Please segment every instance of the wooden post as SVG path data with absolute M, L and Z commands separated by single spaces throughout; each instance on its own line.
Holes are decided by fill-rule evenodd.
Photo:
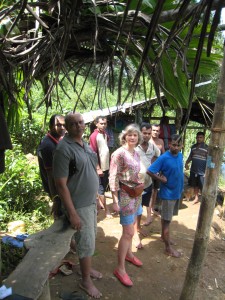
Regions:
M 202 202 L 200 208 L 198 221 L 192 253 L 189 263 L 183 288 L 180 298 L 180 300 L 193 300 L 200 276 L 206 254 L 210 233 L 211 224 L 215 206 L 220 169 L 225 145 L 225 84 L 224 86 L 225 78 L 225 46 L 224 48 L 224 53 L 220 79 L 218 88 L 217 99 L 214 111 L 211 137 L 209 145 L 209 151 L 207 161 L 206 173 L 202 196 Z
M 142 116 L 143 118 L 141 109 L 137 109 L 139 110 L 135 110 L 135 123 L 139 124 L 140 126 L 142 122 L 143 121 Z

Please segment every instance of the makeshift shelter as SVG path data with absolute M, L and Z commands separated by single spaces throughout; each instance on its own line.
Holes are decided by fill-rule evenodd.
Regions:
M 149 100 L 144 100 L 133 103 L 125 103 L 119 107 L 115 106 L 83 113 L 85 123 L 90 125 L 90 133 L 95 129 L 94 121 L 97 116 L 103 116 L 107 117 L 108 121 L 108 127 L 112 130 L 114 135 L 113 140 L 113 144 L 112 149 L 118 147 L 118 135 L 128 124 L 133 123 L 141 124 L 142 122 L 159 123 L 164 114 L 159 117 L 152 117 L 152 113 L 154 109 L 154 107 L 158 102 L 157 98 L 153 98 Z M 211 127 L 212 121 L 213 116 L 214 104 L 198 97 L 192 104 L 189 121 L 194 121 L 200 124 L 197 126 L 188 126 L 187 129 L 197 129 L 203 131 Z M 180 110 L 176 110 L 176 116 L 169 118 L 170 122 L 171 132 L 175 133 L 175 131 L 179 133 L 185 122 L 184 118 L 186 114 L 187 110 L 185 109 Z M 167 108 L 168 104 L 166 99 L 163 95 L 162 100 L 163 106 Z M 185 143 L 185 133 L 184 135 L 184 145 Z
M 129 123 L 133 122 L 140 123 L 143 121 L 156 120 L 160 120 L 162 117 L 152 117 L 151 115 L 154 107 L 158 102 L 157 98 L 153 98 L 149 100 L 144 100 L 133 103 L 125 103 L 119 107 L 115 106 L 83 113 L 84 119 L 86 124 L 92 123 L 97 116 L 105 116 L 113 121 L 116 126 L 116 121 L 124 120 L 124 123 Z M 200 124 L 204 128 L 209 128 L 212 123 L 213 112 L 214 108 L 214 104 L 201 98 L 197 98 L 192 104 L 189 121 L 194 121 Z M 168 106 L 167 100 L 162 96 L 162 100 L 164 107 Z M 182 114 L 185 115 L 187 110 L 182 108 Z M 179 115 L 175 118 L 171 118 L 174 120 L 182 116 Z M 183 124 L 183 118 L 181 118 L 181 127 Z

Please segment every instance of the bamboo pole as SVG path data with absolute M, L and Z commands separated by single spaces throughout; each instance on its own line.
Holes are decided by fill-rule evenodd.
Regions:
M 213 120 L 211 131 L 211 136 L 209 146 L 209 150 L 207 162 L 205 181 L 202 194 L 202 203 L 201 203 L 197 226 L 194 243 L 191 256 L 186 274 L 182 292 L 179 300 L 193 300 L 199 280 L 207 251 L 207 248 L 210 235 L 210 230 L 217 194 L 218 182 L 223 155 L 225 144 L 225 67 L 225 46 L 222 65 L 219 86 L 218 84 L 217 98 L 214 111 Z

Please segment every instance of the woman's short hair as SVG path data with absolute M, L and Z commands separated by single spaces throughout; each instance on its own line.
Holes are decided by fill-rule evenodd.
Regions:
M 136 124 L 131 124 L 127 126 L 126 127 L 121 133 L 120 132 L 119 139 L 120 145 L 124 145 L 126 142 L 125 137 L 126 139 L 126 135 L 130 133 L 137 132 L 138 136 L 138 140 L 137 145 L 141 143 L 142 141 L 142 136 L 139 126 Z

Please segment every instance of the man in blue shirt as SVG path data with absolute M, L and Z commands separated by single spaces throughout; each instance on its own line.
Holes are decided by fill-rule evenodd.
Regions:
M 181 256 L 181 253 L 171 247 L 172 244 L 170 238 L 169 231 L 169 227 L 172 220 L 173 215 L 177 215 L 179 207 L 179 200 L 181 196 L 183 188 L 183 181 L 184 177 L 183 172 L 183 156 L 180 151 L 182 146 L 181 139 L 178 135 L 175 134 L 171 136 L 171 143 L 168 150 L 162 155 L 148 168 L 147 173 L 149 175 L 154 179 L 160 180 L 160 185 L 159 196 L 162 201 L 161 222 L 162 228 L 162 232 L 161 237 L 165 244 L 165 252 L 166 254 L 177 258 Z

